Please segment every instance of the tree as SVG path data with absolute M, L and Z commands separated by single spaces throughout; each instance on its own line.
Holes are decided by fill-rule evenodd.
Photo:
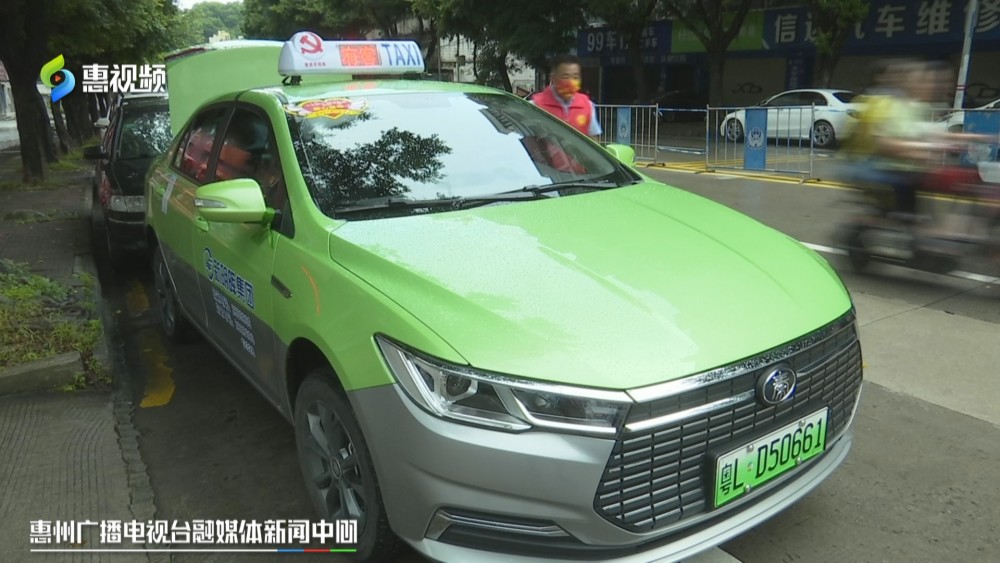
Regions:
M 709 59 L 710 71 L 710 103 L 717 105 L 724 103 L 723 78 L 726 53 L 731 43 L 738 35 L 751 5 L 752 0 L 665 0 L 664 11 L 691 31 L 705 47 Z
M 462 37 L 472 40 L 476 45 L 477 70 L 483 68 L 486 74 L 508 73 L 508 55 L 520 58 L 536 68 L 545 69 L 547 58 L 567 51 L 575 39 L 577 30 L 585 24 L 583 8 L 585 0 L 512 0 L 505 2 L 482 2 L 475 0 L 412 0 L 416 15 L 430 18 L 436 22 L 441 34 L 446 37 Z M 510 89 L 509 73 L 506 77 L 496 74 L 499 82 Z M 481 56 L 487 64 L 482 67 L 478 65 Z
M 867 17 L 870 7 L 868 0 L 806 0 L 812 20 L 812 29 L 815 35 L 817 64 L 816 75 L 817 83 L 822 87 L 829 88 L 833 73 L 839 61 L 841 50 L 853 27 Z
M 10 82 L 16 115 L 21 155 L 23 180 L 28 183 L 44 181 L 47 172 L 47 162 L 55 160 L 51 131 L 42 99 L 35 86 L 42 65 L 50 59 L 45 57 L 50 26 L 49 15 L 51 0 L 17 0 L 0 4 L 0 59 L 7 71 Z
M 307 29 L 329 39 L 348 38 L 359 38 L 371 31 L 379 31 L 385 37 L 395 37 L 399 35 L 398 23 L 411 15 L 410 2 L 402 0 L 243 0 L 243 33 L 249 37 L 285 40 L 296 32 Z
M 177 31 L 181 39 L 180 46 L 195 45 L 207 42 L 210 37 L 221 31 L 227 31 L 234 40 L 242 34 L 243 8 L 239 3 L 202 2 L 179 14 L 178 19 L 179 25 Z
M 627 46 L 628 57 L 633 70 L 637 101 L 641 103 L 647 100 L 644 65 L 641 52 L 643 31 L 648 27 L 652 16 L 660 4 L 660 0 L 587 0 L 586 5 L 588 13 L 604 21 L 625 39 Z
M 64 56 L 67 70 L 76 77 L 78 84 L 75 90 L 57 103 L 61 106 L 54 111 L 63 144 L 71 146 L 93 135 L 94 99 L 81 91 L 82 64 L 97 63 L 107 64 L 128 62 L 141 63 L 151 59 L 170 47 L 171 20 L 177 10 L 172 3 L 160 0 L 11 0 L 0 3 L 0 60 L 8 70 L 16 110 L 24 182 L 38 182 L 45 179 L 48 163 L 58 159 L 45 104 L 35 85 L 43 64 L 60 54 Z

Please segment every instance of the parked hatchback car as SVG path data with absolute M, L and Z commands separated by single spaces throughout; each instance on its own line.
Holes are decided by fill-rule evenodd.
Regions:
M 360 558 L 391 562 L 400 539 L 436 562 L 594 560 L 623 563 L 685 558 L 740 534 L 804 496 L 832 473 L 848 454 L 862 381 L 861 351 L 852 301 L 837 275 L 821 257 L 789 237 L 719 204 L 652 180 L 631 167 L 635 151 L 620 145 L 602 147 L 550 114 L 511 94 L 477 85 L 391 79 L 406 70 L 423 69 L 416 42 L 324 42 L 306 31 L 284 44 L 216 45 L 167 60 L 171 85 L 201 76 L 199 87 L 174 89 L 178 136 L 148 174 L 146 218 L 163 329 L 173 339 L 200 332 L 293 424 L 304 485 L 321 519 L 357 521 Z M 224 83 L 210 78 L 221 64 L 232 70 Z M 277 59 L 285 79 L 264 66 Z
M 152 161 L 169 146 L 171 139 L 168 99 L 162 95 L 122 99 L 112 110 L 101 145 L 85 148 L 84 157 L 95 160 L 95 211 L 101 215 L 104 223 L 105 243 L 113 265 L 118 265 L 132 252 L 143 249 L 145 245 L 144 226 L 145 199 L 143 193 L 144 179 Z
M 848 137 L 856 124 L 860 109 L 854 102 L 856 93 L 845 90 L 823 89 L 803 89 L 783 92 L 765 99 L 755 107 L 767 108 L 767 128 L 766 135 L 768 139 L 797 140 L 808 140 L 811 136 L 814 147 L 827 148 Z M 724 116 L 719 132 L 729 142 L 739 142 L 744 138 L 746 123 L 745 111 L 741 109 Z

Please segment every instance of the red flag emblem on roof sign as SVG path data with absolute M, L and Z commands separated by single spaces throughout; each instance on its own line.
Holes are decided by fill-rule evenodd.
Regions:
M 313 60 L 322 57 L 324 49 L 323 40 L 317 35 L 311 32 L 301 32 L 296 35 L 295 42 L 299 47 L 300 52 L 307 58 Z

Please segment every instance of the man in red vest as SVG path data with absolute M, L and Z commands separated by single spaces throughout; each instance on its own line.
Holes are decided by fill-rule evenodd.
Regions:
M 588 96 L 580 92 L 581 80 L 581 65 L 579 59 L 572 55 L 561 55 L 553 58 L 550 64 L 550 85 L 530 98 L 531 103 L 562 119 L 577 130 L 596 139 L 602 132 L 596 113 L 595 106 Z

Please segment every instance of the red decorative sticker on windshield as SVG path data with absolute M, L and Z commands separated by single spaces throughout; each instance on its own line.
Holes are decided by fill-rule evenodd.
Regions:
M 296 116 L 308 118 L 326 117 L 332 119 L 338 119 L 345 116 L 359 115 L 364 112 L 368 105 L 366 100 L 362 98 L 328 98 L 330 99 L 314 100 L 293 104 L 285 105 L 285 111 Z

